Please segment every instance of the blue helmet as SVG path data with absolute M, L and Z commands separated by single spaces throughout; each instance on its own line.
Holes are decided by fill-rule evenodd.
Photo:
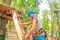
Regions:
M 35 13 L 35 11 L 31 9 L 31 10 L 28 11 L 27 16 L 31 16 L 30 15 Z

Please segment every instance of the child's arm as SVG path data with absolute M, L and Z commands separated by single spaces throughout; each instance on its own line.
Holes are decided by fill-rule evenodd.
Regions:
M 26 39 L 36 28 L 36 19 L 33 19 L 32 26 L 31 30 L 29 31 L 25 37 Z
M 30 21 L 28 22 L 19 24 L 22 26 L 27 25 L 33 23 Z

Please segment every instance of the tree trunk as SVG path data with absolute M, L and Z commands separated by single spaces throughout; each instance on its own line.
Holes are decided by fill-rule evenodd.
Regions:
M 3 18 L 0 17 L 0 40 L 5 40 L 6 29 L 7 19 Z

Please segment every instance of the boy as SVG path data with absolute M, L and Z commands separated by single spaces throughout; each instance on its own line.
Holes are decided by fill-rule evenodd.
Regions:
M 29 17 L 30 21 L 25 23 L 21 23 L 20 25 L 26 25 L 31 24 L 32 26 L 32 27 L 29 32 L 25 35 L 25 38 L 28 38 L 32 33 L 32 37 L 34 37 L 30 40 L 36 40 L 36 36 L 38 36 L 38 40 L 41 40 L 39 38 L 39 34 L 43 34 L 44 32 L 42 29 L 42 27 L 39 20 L 38 19 L 38 18 L 35 13 L 37 13 L 35 11 L 31 9 L 31 10 L 28 11 L 27 16 Z M 40 31 L 41 30 L 43 31 Z

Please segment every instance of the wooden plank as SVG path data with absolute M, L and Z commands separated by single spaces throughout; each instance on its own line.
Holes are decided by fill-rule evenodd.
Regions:
M 0 11 L 2 8 L 8 10 L 6 9 L 11 10 L 15 9 L 9 6 L 4 5 L 0 5 Z
M 0 11 L 5 11 L 7 15 L 8 14 L 11 14 L 11 11 L 14 9 L 10 7 L 5 5 L 0 5 Z
M 5 19 L 13 20 L 13 18 L 0 12 L 0 17 L 7 18 Z
M 17 33 L 19 40 L 23 40 L 22 34 L 23 36 L 22 31 L 20 27 L 19 22 L 20 21 L 18 21 L 16 12 L 14 10 L 13 14 L 14 12 L 13 17 L 13 19 L 15 26 Z
M 4 5 L 0 5 L 0 11 L 4 10 L 6 12 L 3 14 L 12 14 L 12 10 L 17 10 L 17 11 L 21 16 L 22 13 L 18 10 L 9 6 Z

